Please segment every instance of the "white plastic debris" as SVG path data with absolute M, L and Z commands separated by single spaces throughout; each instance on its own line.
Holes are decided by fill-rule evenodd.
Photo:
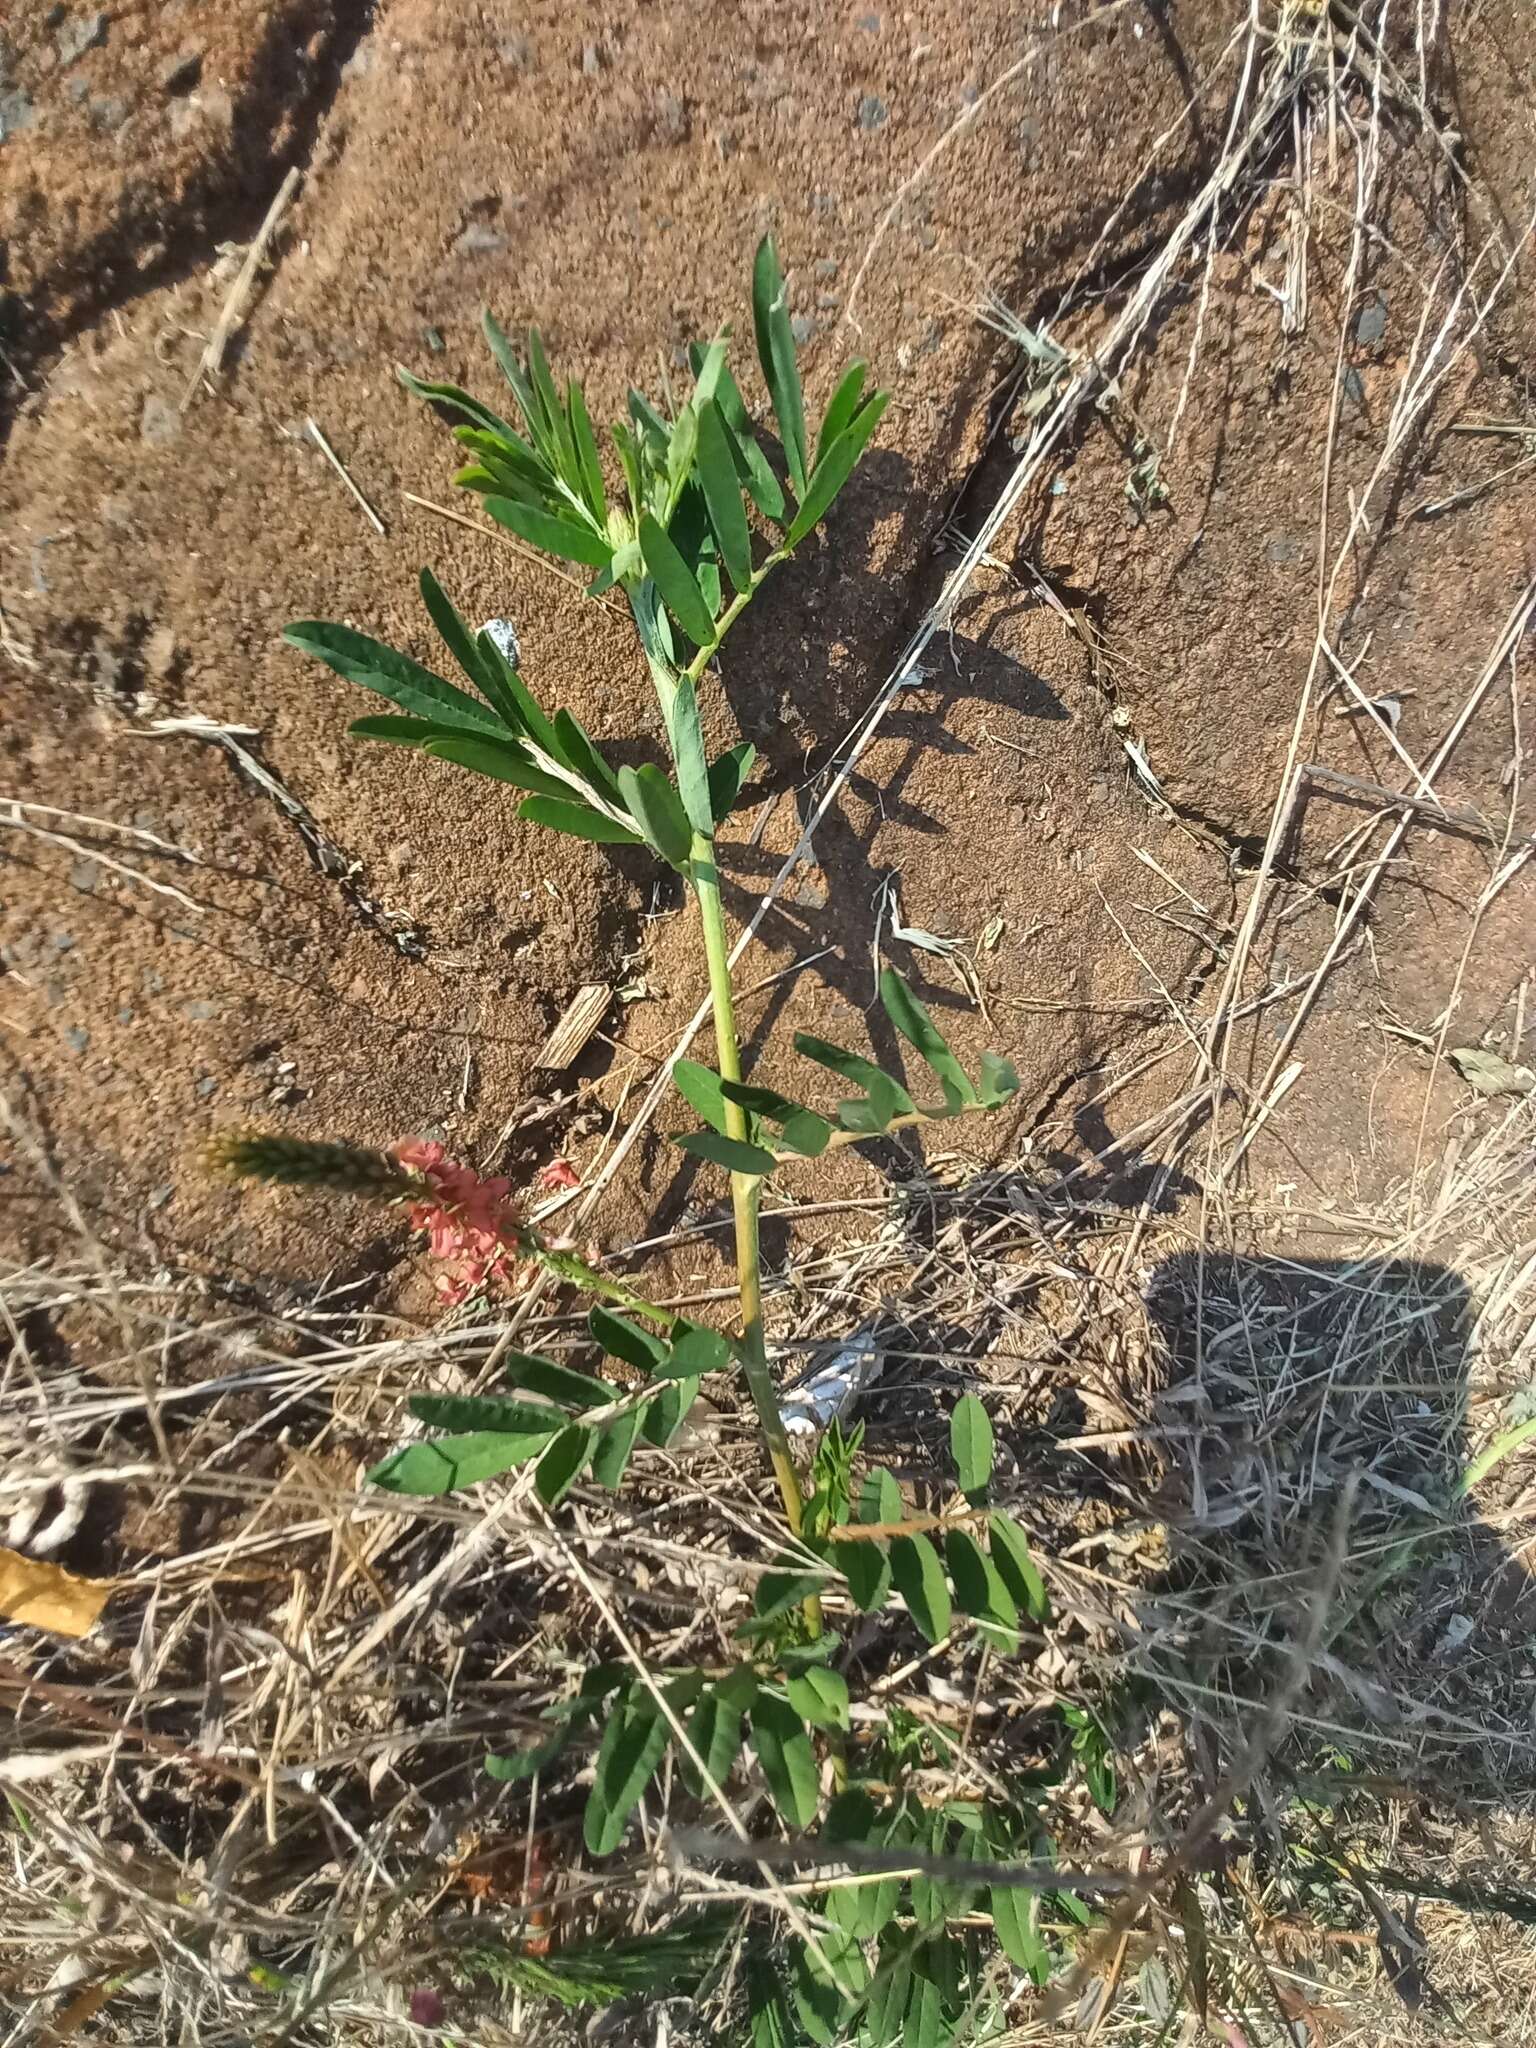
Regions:
M 826 1364 L 816 1368 L 781 1392 L 780 1417 L 789 1435 L 810 1436 L 847 1417 L 860 1395 L 879 1374 L 882 1362 L 872 1334 L 863 1331 L 850 1339 Z
M 520 663 L 520 644 L 514 622 L 503 618 L 492 618 L 484 623 L 482 630 L 491 640 L 513 670 L 518 670 Z

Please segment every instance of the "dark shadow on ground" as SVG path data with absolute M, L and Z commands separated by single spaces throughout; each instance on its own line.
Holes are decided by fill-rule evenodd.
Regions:
M 1460 1497 L 1467 1452 L 1467 1351 L 1475 1310 L 1467 1283 L 1443 1265 L 1412 1259 L 1313 1260 L 1186 1252 L 1155 1267 L 1144 1294 L 1156 1348 L 1153 1410 L 1164 1468 L 1154 1504 L 1170 1535 L 1170 1569 L 1139 1609 L 1132 1661 L 1154 1690 L 1213 1735 L 1212 1752 L 1230 1754 L 1230 1740 L 1289 1691 L 1285 1753 L 1293 1768 L 1342 1775 L 1364 1767 L 1436 1792 L 1507 1801 L 1536 1789 L 1531 1651 L 1536 1595 L 1528 1569 Z

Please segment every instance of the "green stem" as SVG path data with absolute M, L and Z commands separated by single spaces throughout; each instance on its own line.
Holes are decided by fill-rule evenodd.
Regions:
M 790 549 L 780 548 L 771 552 L 753 574 L 749 588 L 735 595 L 715 622 L 714 637 L 710 646 L 698 652 L 682 673 L 697 683 L 707 664 L 714 657 L 730 626 L 746 607 L 773 569 L 790 558 Z
M 761 1177 L 733 1172 L 731 1176 L 741 1321 L 739 1353 L 793 1536 L 801 1534 L 803 1498 L 768 1365 L 762 1315 L 760 1254 L 758 1222 Z M 708 968 L 720 1075 L 733 1082 L 742 1079 L 727 938 L 712 839 L 695 833 L 691 850 L 690 875 L 698 903 Z M 750 1139 L 747 1114 L 739 1105 L 726 1102 L 727 1134 L 743 1143 Z M 819 1602 L 814 1623 L 819 1633 Z

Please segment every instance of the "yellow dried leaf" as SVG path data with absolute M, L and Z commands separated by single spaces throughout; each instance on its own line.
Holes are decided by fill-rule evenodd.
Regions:
M 9 1622 L 31 1626 L 73 1638 L 85 1637 L 96 1623 L 114 1582 L 81 1577 L 52 1561 L 32 1559 L 0 1545 L 0 1616 Z

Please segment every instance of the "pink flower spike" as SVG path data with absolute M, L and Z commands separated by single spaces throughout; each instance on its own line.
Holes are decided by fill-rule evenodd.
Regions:
M 437 1282 L 447 1304 L 456 1306 L 471 1291 L 494 1280 L 510 1284 L 516 1275 L 515 1259 L 524 1247 L 523 1224 L 510 1202 L 511 1183 L 503 1177 L 483 1178 L 472 1168 L 447 1158 L 441 1143 L 426 1140 L 405 1140 L 393 1148 L 396 1160 L 422 1176 L 429 1190 L 410 1206 L 411 1225 L 426 1235 L 430 1252 L 448 1268 Z

